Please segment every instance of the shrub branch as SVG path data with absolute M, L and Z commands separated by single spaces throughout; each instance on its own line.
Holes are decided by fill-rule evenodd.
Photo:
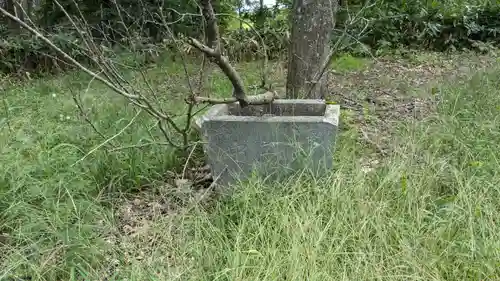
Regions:
M 133 84 L 123 77 L 109 59 L 105 57 L 105 53 L 100 45 L 95 42 L 89 30 L 88 24 L 79 9 L 77 3 L 73 1 L 82 19 L 78 21 L 70 16 L 61 4 L 56 0 L 56 5 L 60 8 L 83 41 L 91 61 L 99 67 L 100 71 L 94 72 L 64 51 L 35 27 L 31 26 L 15 15 L 0 7 L 0 13 L 4 15 L 41 40 L 70 63 L 118 94 L 129 100 L 129 102 L 146 112 L 156 119 L 159 129 L 163 134 L 168 143 L 175 148 L 186 150 L 190 145 L 189 133 L 191 129 L 192 118 L 200 111 L 195 111 L 195 105 L 200 104 L 212 105 L 238 102 L 242 108 L 247 106 L 271 103 L 278 96 L 276 92 L 269 91 L 255 96 L 247 96 L 243 80 L 224 54 L 216 18 L 211 0 L 199 0 L 202 15 L 205 21 L 205 44 L 192 37 L 187 38 L 187 43 L 204 54 L 204 60 L 207 58 L 218 66 L 233 85 L 233 96 L 229 98 L 216 98 L 202 97 L 198 95 L 201 90 L 201 83 L 197 92 L 192 86 L 186 64 L 184 55 L 181 56 L 188 81 L 190 93 L 185 100 L 188 104 L 187 112 L 185 113 L 186 125 L 180 126 L 174 121 L 174 115 L 164 112 L 158 102 L 158 97 L 154 90 L 147 81 L 148 91 L 150 91 L 152 100 L 140 91 L 134 88 Z M 162 22 L 164 27 L 175 42 L 175 47 L 183 54 L 176 37 L 162 15 Z M 181 135 L 182 144 L 177 144 L 169 133 L 169 128 Z M 199 75 L 203 78 L 204 61 Z M 130 37 L 129 30 L 125 28 L 126 35 Z M 141 72 L 142 78 L 146 80 L 145 74 Z M 115 0 L 113 5 L 117 5 Z M 83 108 L 79 108 L 83 113 Z

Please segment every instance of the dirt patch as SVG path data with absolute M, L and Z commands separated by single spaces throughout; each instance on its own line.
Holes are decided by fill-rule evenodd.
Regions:
M 169 178 L 167 183 L 153 189 L 148 189 L 130 196 L 117 199 L 114 205 L 118 206 L 115 213 L 116 217 L 116 224 L 114 228 L 108 230 L 104 236 L 104 240 L 115 250 L 107 257 L 107 266 L 100 274 L 103 280 L 117 274 L 124 267 L 139 263 L 153 267 L 157 264 L 174 268 L 179 264 L 186 264 L 184 260 L 178 260 L 185 257 L 178 257 L 167 251 L 171 247 L 175 247 L 182 236 L 178 229 L 179 223 L 178 218 L 182 218 L 183 214 L 190 211 L 193 206 L 202 207 L 210 202 L 213 197 L 212 189 L 201 189 L 194 186 L 194 180 Z
M 361 70 L 339 72 L 334 70 L 330 80 L 330 86 L 335 94 L 341 94 L 356 98 L 357 97 L 369 96 L 374 97 L 382 95 L 396 96 L 403 97 L 413 93 L 417 89 L 425 89 L 434 86 L 445 79 L 451 79 L 461 78 L 481 69 L 488 68 L 498 62 L 495 54 L 487 55 L 480 55 L 468 53 L 458 54 L 450 54 L 446 55 L 439 53 L 430 53 L 428 54 L 414 54 L 399 58 L 387 57 L 377 58 Z
M 349 112 L 347 122 L 359 131 L 359 141 L 368 145 L 379 157 L 388 155 L 394 145 L 395 125 L 406 119 L 420 119 L 430 115 L 435 109 L 439 96 L 438 90 L 441 83 L 452 81 L 464 81 L 476 72 L 490 68 L 498 62 L 496 54 L 485 55 L 469 54 L 449 54 L 431 53 L 429 54 L 413 54 L 406 57 L 395 58 L 383 57 L 375 60 L 362 69 L 353 71 L 341 72 L 333 70 L 330 76 L 329 85 L 332 95 L 328 98 L 338 103 Z M 368 166 L 380 162 L 372 157 L 360 160 Z

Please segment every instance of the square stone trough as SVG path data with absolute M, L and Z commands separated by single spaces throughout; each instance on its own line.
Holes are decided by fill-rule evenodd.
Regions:
M 321 100 L 295 99 L 278 99 L 267 105 L 251 105 L 242 109 L 238 103 L 214 105 L 202 116 L 196 119 L 196 124 L 201 131 L 204 142 L 204 150 L 214 179 L 219 187 L 226 187 L 257 175 L 268 180 L 281 180 L 292 173 L 305 169 L 319 176 L 332 169 L 335 145 L 338 129 L 340 109 L 339 105 L 330 105 Z

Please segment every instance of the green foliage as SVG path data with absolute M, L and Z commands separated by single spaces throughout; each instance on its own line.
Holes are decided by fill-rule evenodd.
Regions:
M 336 28 L 333 32 L 333 43 L 338 44 L 340 53 L 350 53 L 354 55 L 366 55 L 367 51 L 377 55 L 388 50 L 403 48 L 408 48 L 442 51 L 460 49 L 471 49 L 485 53 L 500 42 L 500 3 L 494 0 L 429 1 L 419 0 L 415 1 L 397 0 L 378 0 L 372 2 L 358 1 L 350 1 L 339 9 Z M 268 55 L 272 58 L 285 56 L 290 27 L 288 21 L 288 14 L 291 8 L 290 3 L 279 3 L 286 8 L 280 8 L 276 7 L 244 13 L 241 17 L 252 22 L 255 29 L 260 33 L 268 47 Z M 234 46 L 240 52 L 255 52 L 255 32 L 248 27 L 243 31 L 230 31 L 226 36 L 235 39 L 229 42 L 230 48 Z M 263 13 L 267 18 L 264 24 L 258 24 L 259 18 Z
M 82 63 L 88 63 L 92 54 L 86 50 L 77 30 L 82 31 L 90 35 L 97 44 L 109 49 L 127 49 L 142 52 L 146 49 L 152 49 L 154 44 L 162 44 L 166 41 L 171 41 L 171 36 L 164 26 L 163 20 L 169 23 L 170 30 L 175 34 L 199 37 L 202 33 L 202 18 L 198 16 L 191 16 L 199 13 L 197 1 L 164 1 L 160 2 L 155 0 L 135 1 L 129 0 L 107 1 L 83 0 L 78 1 L 70 0 L 58 1 L 77 25 L 76 27 L 72 25 L 64 12 L 51 0 L 45 0 L 29 14 L 30 24 L 35 26 L 65 52 Z M 17 28 L 17 24 L 0 17 L 0 53 L 3 57 L 0 63 L 0 72 L 9 73 L 39 72 L 56 71 L 67 67 L 61 61 L 61 57 L 38 38 L 21 29 Z M 214 1 L 214 9 L 219 13 L 234 13 L 231 4 L 226 1 Z M 230 17 L 220 17 L 218 21 L 222 31 L 228 23 Z
M 22 82 L 15 80 L 1 81 L 0 87 L 4 90 L 0 106 L 0 280 L 24 280 L 28 276 L 31 280 L 82 280 L 82 277 L 71 279 L 72 274 L 79 276 L 83 271 L 92 276 L 84 280 L 99 280 L 108 272 L 100 271 L 110 267 L 108 257 L 125 254 L 107 239 L 120 237 L 122 231 L 111 208 L 120 197 L 146 189 L 151 192 L 159 192 L 167 198 L 174 190 L 164 182 L 166 171 L 182 170 L 185 159 L 175 154 L 175 150 L 162 142 L 162 134 L 152 119 L 143 111 L 125 131 L 119 133 L 137 115 L 137 109 L 103 85 L 82 72 L 74 71 L 56 77 Z M 169 61 L 143 72 L 149 83 L 145 83 L 140 72 L 122 72 L 123 77 L 135 85 L 138 90 L 152 88 L 166 98 L 160 105 L 166 111 L 179 116 L 185 114 L 186 102 L 180 92 L 189 92 L 185 87 L 183 64 Z M 231 92 L 231 84 L 221 72 L 211 74 L 207 90 L 217 96 L 227 97 Z M 258 63 L 246 65 L 243 78 L 251 83 L 259 83 Z M 102 137 L 88 125 L 72 99 L 71 93 L 80 95 L 85 115 L 104 136 Z M 116 134 L 116 138 L 86 157 L 87 153 Z M 198 72 L 198 63 L 188 64 L 188 70 L 192 73 Z M 180 126 L 184 125 L 184 120 L 179 117 L 176 121 Z M 8 234 L 8 243 L 4 245 L 3 234 Z M 124 256 L 114 256 L 121 262 Z
M 345 71 L 359 71 L 367 67 L 368 64 L 371 63 L 368 59 L 355 57 L 349 54 L 341 56 L 340 56 L 333 61 L 332 65 L 335 69 L 335 70 L 347 72 Z
M 7 73 L 36 72 L 48 72 L 52 73 L 72 67 L 63 57 L 33 35 L 26 33 L 11 35 L 0 41 L 0 56 L 2 56 L 2 60 L 0 60 L 0 72 Z M 46 35 L 48 38 L 68 54 L 77 60 L 83 62 L 88 62 L 88 58 L 85 53 L 80 49 L 80 39 L 75 34 L 64 32 L 58 32 Z
M 367 50 L 377 55 L 387 50 L 404 47 L 442 51 L 452 49 L 472 49 L 485 52 L 500 43 L 500 5 L 494 0 L 426 1 L 386 0 L 377 0 L 364 9 L 364 1 L 345 2 L 339 11 L 333 41 L 336 42 L 342 36 L 339 52 L 348 53 L 355 55 L 366 54 Z M 76 7 L 74 0 L 62 0 L 61 4 L 72 18 L 79 18 L 82 14 L 89 31 L 97 43 L 115 49 L 131 49 L 141 52 L 145 50 L 158 49 L 158 45 L 172 38 L 162 26 L 159 6 L 163 5 L 162 16 L 169 23 L 173 33 L 199 37 L 202 31 L 201 17 L 189 15 L 200 13 L 195 0 L 185 1 L 177 0 L 160 2 L 153 0 L 140 1 L 118 0 L 116 6 L 110 1 L 79 0 Z M 288 15 L 291 8 L 291 1 L 279 1 L 275 7 L 263 7 L 253 11 L 246 11 L 239 15 L 235 12 L 241 1 L 220 0 L 213 3 L 217 13 L 221 13 L 218 20 L 227 53 L 232 60 L 253 60 L 262 56 L 265 48 L 269 59 L 286 58 L 290 30 Z M 12 29 L 12 25 L 5 19 L 0 19 L 0 53 L 3 59 L 0 63 L 0 72 L 7 73 L 42 72 L 54 72 L 68 67 L 57 54 L 38 39 L 18 29 Z M 31 12 L 33 21 L 63 50 L 82 62 L 88 63 L 88 54 L 83 51 L 81 40 L 61 9 L 52 0 L 47 0 Z M 361 10 L 359 17 L 353 23 L 351 19 Z M 171 46 L 165 51 L 173 52 Z M 347 36 L 343 35 L 344 29 L 348 32 Z M 241 22 L 238 17 L 246 22 Z
M 260 30 L 248 29 L 238 29 L 227 32 L 223 37 L 229 57 L 233 60 L 238 61 L 246 61 L 264 58 L 264 52 L 267 53 L 268 59 L 282 59 L 286 54 L 285 52 L 288 45 L 288 30 L 285 28 L 280 29 L 264 28 Z
M 383 159 L 371 172 L 365 172 L 358 156 L 367 156 L 366 151 L 353 135 L 354 127 L 342 132 L 336 151 L 337 165 L 329 176 L 317 179 L 305 172 L 283 182 L 267 186 L 256 179 L 235 189 L 235 194 L 202 205 L 196 197 L 183 208 L 175 209 L 172 187 L 162 181 L 152 186 L 153 191 L 141 193 L 138 200 L 115 200 L 127 187 L 136 186 L 135 181 L 160 179 L 170 156 L 164 146 L 156 145 L 118 151 L 100 150 L 75 166 L 70 166 L 81 158 L 84 151 L 103 141 L 84 124 L 74 119 L 71 97 L 63 97 L 68 81 L 77 80 L 84 92 L 89 80 L 76 76 L 9 88 L 7 95 L 11 114 L 11 132 L 6 127 L 0 136 L 0 159 L 0 233 L 10 233 L 7 247 L 1 248 L 0 264 L 5 278 L 40 280 L 242 280 L 384 280 L 395 281 L 418 280 L 497 280 L 500 275 L 500 226 L 497 222 L 500 196 L 498 165 L 500 154 L 500 121 L 498 117 L 500 69 L 496 68 L 490 73 L 480 73 L 469 80 L 439 87 L 440 99 L 437 110 L 418 122 L 402 121 L 396 137 L 404 141 L 395 144 L 395 154 Z M 110 101 L 105 89 L 93 83 L 87 98 L 98 128 L 117 131 L 135 115 L 132 108 Z M 121 145 L 138 144 L 149 138 L 147 119 L 141 119 L 119 137 Z M 182 70 L 182 66 L 168 69 L 173 77 Z M 218 75 L 215 84 L 228 82 Z M 170 100 L 173 109 L 183 102 Z M 70 119 L 59 119 L 60 114 L 71 115 Z M 346 66 L 354 61 L 348 57 Z
M 373 2 L 369 2 L 365 8 L 365 1 L 356 1 L 345 4 L 339 9 L 336 28 L 333 35 L 333 43 L 340 41 L 339 52 L 348 53 L 355 55 L 366 55 L 367 51 L 378 54 L 390 49 L 407 48 L 422 49 L 439 51 L 469 49 L 484 52 L 490 50 L 491 46 L 500 44 L 500 3 L 494 0 L 432 1 L 378 0 Z M 246 13 L 241 17 L 254 23 L 253 27 L 262 35 L 269 51 L 268 55 L 273 58 L 275 54 L 285 55 L 290 28 L 288 21 L 288 13 L 291 5 L 284 5 L 285 8 L 266 8 L 260 12 Z M 255 33 L 247 27 L 245 31 L 231 31 L 228 37 L 234 37 L 234 46 L 238 46 L 240 52 L 254 52 Z M 260 14 L 265 14 L 267 18 L 264 24 L 258 24 Z
M 363 10 L 362 14 L 363 20 L 358 21 L 355 25 L 348 28 L 350 34 L 359 34 L 362 29 L 367 29 L 360 37 L 355 39 L 373 50 L 380 50 L 404 47 L 442 51 L 453 49 L 469 49 L 484 50 L 482 43 L 500 44 L 500 20 L 498 16 L 500 12 L 500 4 L 495 1 L 450 1 L 446 2 L 428 1 L 381 0 L 376 2 L 372 7 Z M 339 24 L 339 29 L 343 29 L 344 26 L 342 20 Z M 351 7 L 351 11 L 357 9 Z
M 223 36 L 228 54 L 233 60 L 252 60 L 258 58 L 262 58 L 265 52 L 269 59 L 283 59 L 286 55 L 286 50 L 288 45 L 289 35 L 288 10 L 276 7 L 271 8 L 265 7 L 261 11 L 251 12 L 246 12 L 241 15 L 241 20 L 235 19 L 233 23 L 232 28 L 227 30 Z M 261 22 L 261 17 L 263 14 L 265 19 Z
M 500 102 L 499 87 L 499 68 L 490 73 L 480 73 L 462 84 L 446 85 L 440 88 L 442 101 L 438 103 L 437 112 L 432 113 L 424 120 L 403 122 L 397 136 L 403 141 L 395 146 L 397 152 L 368 174 L 363 172 L 357 153 L 367 156 L 358 143 L 344 133 L 336 153 L 338 165 L 330 177 L 315 178 L 304 173 L 281 183 L 266 185 L 256 180 L 242 186 L 224 200 L 217 200 L 209 210 L 200 207 L 183 219 L 180 245 L 164 237 L 165 249 L 176 249 L 182 257 L 188 256 L 184 278 L 188 280 L 385 280 L 497 280 L 500 275 L 499 226 L 496 219 L 500 210 L 497 203 L 500 198 L 498 163 L 500 155 L 500 126 L 497 106 Z M 146 279 L 155 266 L 141 269 L 142 279 Z M 166 229 L 168 224 L 159 222 L 158 229 Z M 471 161 L 481 161 L 482 165 L 470 165 Z

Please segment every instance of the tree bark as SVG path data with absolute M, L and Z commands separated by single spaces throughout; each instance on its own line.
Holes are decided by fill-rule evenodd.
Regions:
M 286 98 L 303 98 L 322 99 L 327 91 L 326 82 L 327 78 L 324 74 L 318 81 L 314 81 L 328 57 L 330 51 L 331 35 L 335 22 L 335 14 L 337 7 L 337 0 L 295 0 L 292 7 L 291 24 L 292 24 L 290 42 L 288 53 L 288 70 L 286 86 Z
M 5 0 L 5 9 L 10 13 L 19 17 L 18 12 L 18 8 L 17 10 L 15 0 Z M 17 34 L 20 30 L 20 26 L 14 21 L 10 19 L 8 19 L 8 25 L 11 32 L 16 32 Z

